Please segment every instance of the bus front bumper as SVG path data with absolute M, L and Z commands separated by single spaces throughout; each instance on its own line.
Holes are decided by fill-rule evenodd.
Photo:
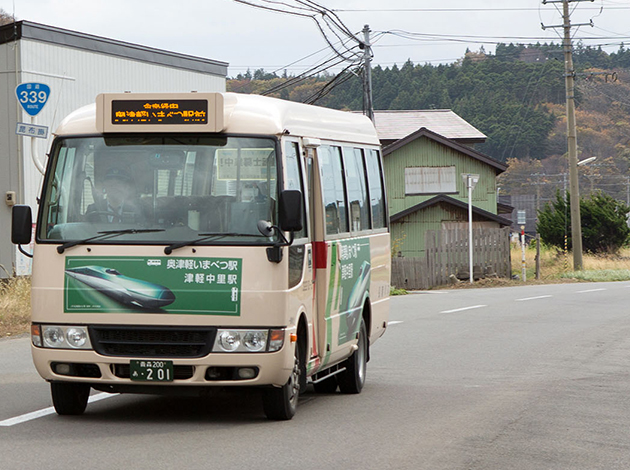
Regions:
M 212 353 L 202 358 L 179 358 L 117 357 L 103 356 L 92 350 L 68 350 L 43 348 L 32 346 L 32 353 L 34 364 L 41 377 L 48 381 L 82 382 L 91 384 L 94 388 L 111 391 L 131 391 L 135 388 L 149 390 L 153 387 L 159 387 L 266 386 L 283 386 L 288 380 L 294 365 L 294 344 L 287 341 L 279 351 L 271 353 Z M 150 364 L 155 368 L 154 372 L 137 378 L 136 368 Z

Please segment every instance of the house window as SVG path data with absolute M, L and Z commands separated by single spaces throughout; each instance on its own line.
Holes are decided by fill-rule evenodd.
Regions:
M 414 167 L 405 169 L 405 195 L 444 194 L 457 194 L 456 181 L 456 168 L 454 167 Z

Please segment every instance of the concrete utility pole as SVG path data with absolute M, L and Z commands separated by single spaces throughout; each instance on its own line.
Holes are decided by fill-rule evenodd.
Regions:
M 578 163 L 574 95 L 574 81 L 575 73 L 572 56 L 571 24 L 570 20 L 569 3 L 573 2 L 588 1 L 592 2 L 594 0 L 543 0 L 543 4 L 552 3 L 563 3 L 563 24 L 556 26 L 543 26 L 543 29 L 550 28 L 563 28 L 565 37 L 563 41 L 565 64 L 566 105 L 567 121 L 567 136 L 570 182 L 570 201 L 572 245 L 574 264 L 574 270 L 582 270 L 583 266 L 582 249 L 582 238 L 578 176 Z M 593 26 L 592 22 L 587 24 L 576 24 L 572 27 L 589 25 Z
M 372 51 L 370 41 L 370 30 L 369 25 L 364 25 L 363 33 L 364 35 L 363 49 L 364 55 L 363 59 L 364 63 L 363 88 L 364 92 L 364 114 L 374 122 L 374 114 L 372 98 L 372 90 L 371 67 Z

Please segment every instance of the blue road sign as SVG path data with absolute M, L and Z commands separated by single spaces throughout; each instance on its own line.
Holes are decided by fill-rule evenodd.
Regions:
M 36 116 L 43 108 L 48 100 L 50 93 L 50 88 L 48 85 L 40 83 L 22 83 L 16 87 L 16 93 L 18 101 L 29 115 Z

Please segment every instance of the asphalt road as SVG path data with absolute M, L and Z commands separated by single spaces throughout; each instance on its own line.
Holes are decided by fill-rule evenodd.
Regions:
M 118 395 L 92 403 L 82 417 L 60 417 L 45 410 L 51 406 L 47 384 L 39 378 L 30 362 L 28 337 L 0 341 L 0 469 L 113 469 L 227 468 L 378 469 L 517 469 L 630 469 L 630 307 L 630 282 L 552 285 L 514 288 L 439 291 L 393 298 L 390 326 L 385 336 L 372 348 L 366 387 L 358 396 L 304 394 L 292 422 L 267 422 L 255 393 L 199 398 L 182 398 Z M 34 418 L 24 414 L 42 410 L 43 416 Z

